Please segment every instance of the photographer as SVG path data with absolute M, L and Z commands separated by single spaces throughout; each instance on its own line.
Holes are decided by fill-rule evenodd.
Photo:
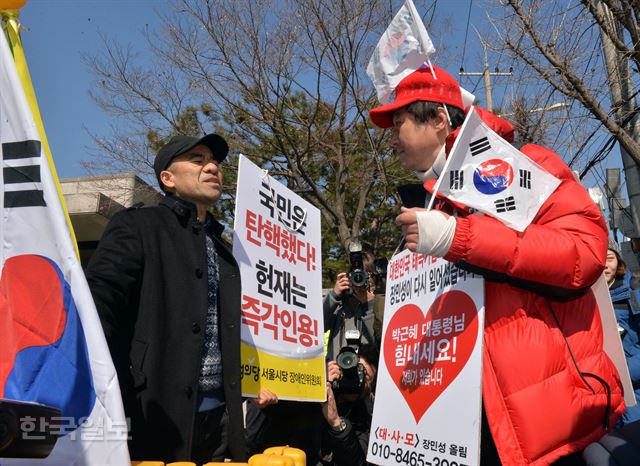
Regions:
M 372 416 L 374 395 L 379 353 L 374 345 L 361 345 L 358 352 L 342 352 L 338 357 L 338 361 L 329 361 L 327 365 L 327 401 L 322 404 L 322 412 L 326 422 L 322 434 L 323 464 L 327 466 L 358 466 L 367 464 L 366 459 Z
M 365 344 L 369 344 L 379 347 L 379 340 L 374 333 L 374 301 L 376 286 L 376 275 L 374 265 L 374 256 L 357 245 L 350 250 L 350 274 L 343 272 L 339 273 L 334 287 L 324 300 L 324 329 L 330 332 L 327 348 L 327 360 L 334 360 L 340 349 L 347 345 L 347 340 L 358 340 Z

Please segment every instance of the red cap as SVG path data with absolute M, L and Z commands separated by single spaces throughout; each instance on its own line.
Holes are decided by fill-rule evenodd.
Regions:
M 376 126 L 386 128 L 393 126 L 393 112 L 416 101 L 428 101 L 446 104 L 464 110 L 460 88 L 456 80 L 444 70 L 436 66 L 432 67 L 436 77 L 434 80 L 430 65 L 417 70 L 406 77 L 397 85 L 395 92 L 396 96 L 394 102 L 369 110 L 369 117 Z

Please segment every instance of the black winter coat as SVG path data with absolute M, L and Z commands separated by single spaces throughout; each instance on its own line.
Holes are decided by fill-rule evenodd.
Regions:
M 132 459 L 174 461 L 190 458 L 194 419 L 197 409 L 198 382 L 207 310 L 207 261 L 205 233 L 197 221 L 195 205 L 173 197 L 165 197 L 157 207 L 131 209 L 118 213 L 110 222 L 86 270 L 86 276 L 94 298 L 119 379 L 126 414 L 131 420 L 131 438 L 129 444 Z M 233 460 L 241 461 L 246 458 L 244 440 L 240 382 L 240 323 L 241 293 L 239 269 L 233 256 L 220 237 L 223 227 L 211 218 L 215 234 L 214 239 L 219 259 L 219 323 L 224 375 L 224 392 L 229 421 L 228 433 L 229 449 L 228 454 Z

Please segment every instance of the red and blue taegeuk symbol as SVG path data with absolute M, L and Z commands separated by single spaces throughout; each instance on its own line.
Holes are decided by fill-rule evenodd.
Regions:
M 0 381 L 0 397 L 26 401 L 35 401 L 60 409 L 65 423 L 62 434 L 66 435 L 84 422 L 91 412 L 96 401 L 96 397 L 85 334 L 69 284 L 57 264 L 48 258 L 36 255 L 19 255 L 8 258 L 4 264 L 0 281 Z
M 488 195 L 500 193 L 510 186 L 514 177 L 514 172 L 513 168 L 509 163 L 499 159 L 491 159 L 482 163 L 475 169 L 473 177 L 473 183 L 477 190 L 484 194 Z

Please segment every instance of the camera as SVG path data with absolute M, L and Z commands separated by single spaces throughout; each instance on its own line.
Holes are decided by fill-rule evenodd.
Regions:
M 364 381 L 365 371 L 364 367 L 359 361 L 359 357 L 355 347 L 349 346 L 344 346 L 339 352 L 335 360 L 342 371 L 342 377 L 338 380 L 332 381 L 332 388 L 335 393 L 350 394 L 360 394 L 364 387 Z
M 376 295 L 384 294 L 386 290 L 386 277 L 388 264 L 388 260 L 385 258 L 378 258 L 374 260 L 374 274 L 376 286 L 375 291 L 374 291 Z
M 350 323 L 345 322 L 345 325 L 349 327 L 345 331 L 345 335 L 346 344 L 340 349 L 338 354 L 335 359 L 337 365 L 341 368 L 342 374 L 341 379 L 332 381 L 332 388 L 335 393 L 352 394 L 359 394 L 364 387 L 364 367 L 359 361 L 359 357 L 358 352 L 360 347 L 361 337 L 361 332 Z
M 368 283 L 368 274 L 364 269 L 362 247 L 359 241 L 355 240 L 349 245 L 349 252 L 350 268 L 348 274 L 351 288 L 366 288 Z
M 38 403 L 5 399 L 0 399 L 0 458 L 44 458 L 48 457 L 55 445 L 60 434 L 56 430 L 56 419 L 62 419 L 60 409 Z

